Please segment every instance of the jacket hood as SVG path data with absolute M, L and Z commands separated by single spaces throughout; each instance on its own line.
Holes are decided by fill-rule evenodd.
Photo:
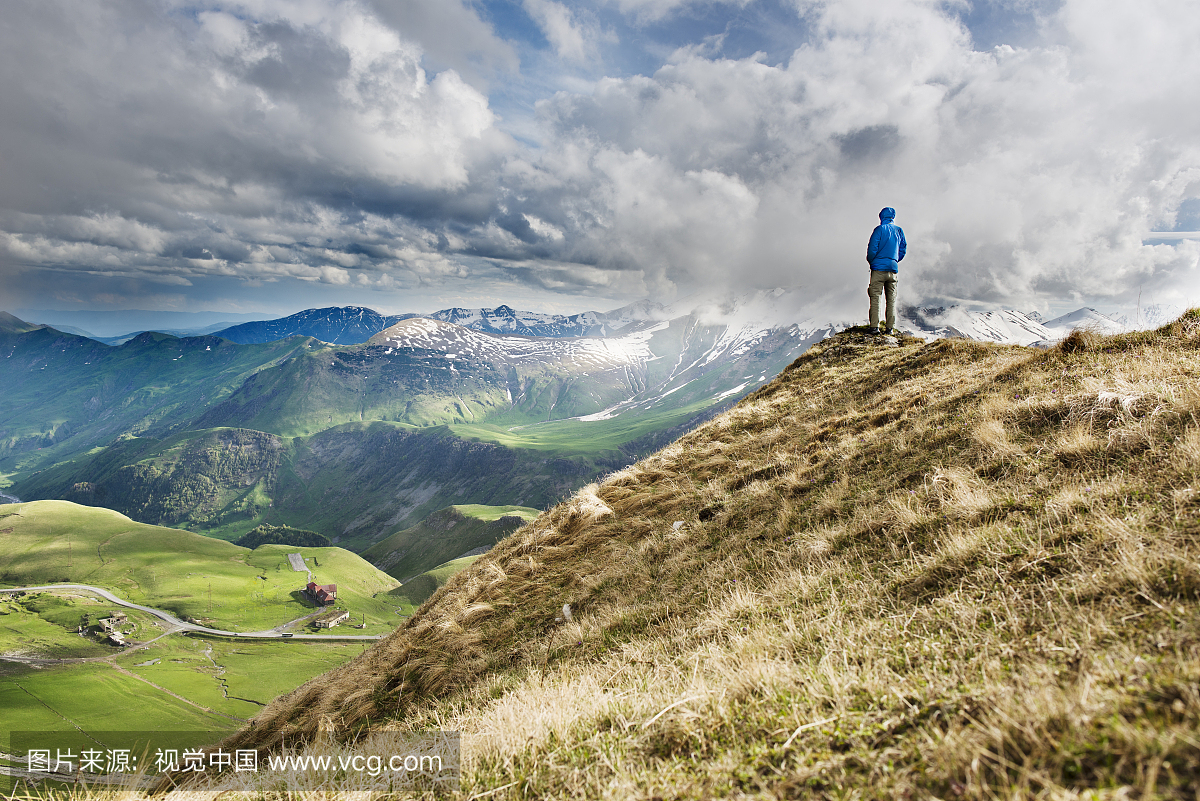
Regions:
M 890 207 L 886 207 L 880 211 L 879 216 L 881 223 L 889 223 L 893 221 L 896 215 L 896 213 L 894 209 Z

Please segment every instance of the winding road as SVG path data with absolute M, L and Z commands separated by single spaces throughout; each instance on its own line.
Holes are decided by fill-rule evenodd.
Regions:
M 150 607 L 129 602 L 121 599 L 105 589 L 83 584 L 62 583 L 58 584 L 0 589 L 0 593 L 5 593 L 65 590 L 73 590 L 93 593 L 116 605 L 144 612 L 153 615 L 173 627 L 172 634 L 176 631 L 188 631 L 205 634 L 243 639 L 273 639 L 335 641 L 372 641 L 380 639 L 383 635 L 349 635 L 285 634 L 281 629 L 297 621 L 290 621 L 272 629 L 254 632 L 235 632 L 215 629 L 184 621 L 167 612 Z

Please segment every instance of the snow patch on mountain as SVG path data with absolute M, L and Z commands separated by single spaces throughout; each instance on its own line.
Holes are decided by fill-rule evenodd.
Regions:
M 605 337 L 641 324 L 658 322 L 666 319 L 661 313 L 655 314 L 663 307 L 648 301 L 643 301 L 606 313 L 587 311 L 572 315 L 548 314 L 516 310 L 504 304 L 492 310 L 456 308 L 436 311 L 426 317 L 489 333 L 545 337 Z
M 641 363 L 655 357 L 648 345 L 653 333 L 668 326 L 667 321 L 618 337 L 541 338 L 480 332 L 457 324 L 426 318 L 413 318 L 396 324 L 372 338 L 369 344 L 400 350 L 421 350 L 443 355 L 447 358 L 474 361 L 487 361 L 508 366 L 523 366 L 531 364 L 570 363 L 581 369 L 609 369 Z
M 907 308 L 901 310 L 900 319 L 915 335 L 930 338 L 964 338 L 1008 344 L 1031 345 L 1051 338 L 1055 335 L 1043 324 L 1024 313 L 1014 310 L 972 311 L 956 305 L 947 307 Z
M 1103 335 L 1123 333 L 1130 330 L 1131 326 L 1127 320 L 1117 320 L 1094 309 L 1085 307 L 1045 322 L 1044 326 L 1051 332 L 1051 339 L 1060 340 L 1076 329 L 1091 330 Z

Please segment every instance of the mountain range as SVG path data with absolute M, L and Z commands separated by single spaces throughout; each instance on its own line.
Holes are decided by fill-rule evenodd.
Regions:
M 662 307 L 648 302 L 640 302 L 608 313 L 586 312 L 568 316 L 515 310 L 506 305 L 491 309 L 450 308 L 427 314 L 384 315 L 365 307 L 335 307 L 307 310 L 279 319 L 244 323 L 215 331 L 214 335 L 244 344 L 263 343 L 293 336 L 309 336 L 331 344 L 360 344 L 400 321 L 421 317 L 445 322 L 483 332 L 538 337 L 605 337 L 626 329 L 629 325 L 661 317 Z
M 264 522 L 316 530 L 347 547 L 361 548 L 446 506 L 462 503 L 543 507 L 599 474 L 617 469 L 725 408 L 775 374 L 829 330 L 822 328 L 705 322 L 693 315 L 655 321 L 645 306 L 607 315 L 577 315 L 573 323 L 619 331 L 608 337 L 534 337 L 486 332 L 431 318 L 404 319 L 358 345 L 331 345 L 304 335 L 244 346 L 216 336 L 178 338 L 146 332 L 117 347 L 6 317 L 0 327 L 0 377 L 11 389 L 0 402 L 0 468 L 13 482 L 11 493 L 24 499 L 57 498 L 110 507 L 143 522 L 182 526 L 231 539 Z M 469 315 L 459 312 L 461 321 L 494 327 L 507 320 L 531 326 L 533 314 Z M 356 310 L 332 316 L 337 323 L 373 318 Z M 542 321 L 565 332 L 566 319 Z
M 331 344 L 360 344 L 400 321 L 423 316 L 484 332 L 540 337 L 606 337 L 630 330 L 628 326 L 671 319 L 697 311 L 684 303 L 673 309 L 650 301 L 642 301 L 608 312 L 587 311 L 569 316 L 516 310 L 504 304 L 493 309 L 450 308 L 428 313 L 382 314 L 370 308 L 354 306 L 309 309 L 281 318 L 234 323 L 220 322 L 198 325 L 207 320 L 248 316 L 216 313 L 84 312 L 31 311 L 26 319 L 38 320 L 64 332 L 84 336 L 117 346 L 148 330 L 183 337 L 213 334 L 240 344 L 262 344 L 294 336 L 307 336 Z M 900 310 L 900 328 L 923 337 L 960 337 L 1011 344 L 1044 345 L 1058 340 L 1077 327 L 1087 327 L 1104 334 L 1158 327 L 1178 317 L 1183 308 L 1158 304 L 1138 309 L 1133 319 L 1120 315 L 1110 315 L 1085 307 L 1047 321 L 1038 313 L 1004 309 L 977 311 L 961 305 L 934 307 L 911 306 Z M 790 311 L 758 302 L 759 321 L 774 326 L 785 326 L 795 320 Z M 149 327 L 117 335 L 96 335 L 86 326 L 103 331 L 125 331 L 135 323 L 168 322 L 168 326 Z M 825 321 L 829 327 L 840 328 L 848 322 L 831 317 Z M 758 301 L 780 297 L 781 289 L 758 297 Z M 197 325 L 177 327 L 186 320 Z
M 361 549 L 441 508 L 460 503 L 513 504 L 540 508 L 592 479 L 660 447 L 762 385 L 813 344 L 847 325 L 846 321 L 780 322 L 771 294 L 720 315 L 700 308 L 686 313 L 646 302 L 610 312 L 564 316 L 521 312 L 504 305 L 492 310 L 446 309 L 426 317 L 388 317 L 362 307 L 310 310 L 274 321 L 244 323 L 206 336 L 180 338 L 146 331 L 116 347 L 3 315 L 0 322 L 0 378 L 7 388 L 0 402 L 0 472 L 12 483 L 11 494 L 27 499 L 60 498 L 112 508 L 145 523 L 182 526 L 234 540 L 262 522 L 313 529 L 348 547 Z M 1012 310 L 976 311 L 953 306 L 904 310 L 899 328 L 926 337 L 954 336 L 1013 344 L 1047 344 L 1079 325 L 1110 333 L 1129 325 L 1086 308 L 1048 321 Z
M 918 336 L 929 338 L 962 338 L 1008 344 L 1047 347 L 1062 339 L 1075 329 L 1087 329 L 1105 335 L 1159 327 L 1175 319 L 1183 312 L 1183 308 L 1167 305 L 1154 305 L 1140 311 L 1138 321 L 1106 315 L 1092 308 L 1082 308 L 1045 321 L 1035 312 L 1028 313 L 1012 310 L 978 311 L 955 305 L 947 307 L 909 307 L 901 311 L 898 327 Z

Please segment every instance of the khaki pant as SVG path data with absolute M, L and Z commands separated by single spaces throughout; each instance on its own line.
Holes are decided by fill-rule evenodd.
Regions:
M 867 292 L 870 300 L 870 311 L 869 316 L 870 328 L 878 328 L 880 315 L 879 304 L 881 293 L 886 295 L 885 328 L 890 331 L 895 327 L 895 299 L 897 274 L 892 272 L 876 270 L 872 270 L 870 281 Z

